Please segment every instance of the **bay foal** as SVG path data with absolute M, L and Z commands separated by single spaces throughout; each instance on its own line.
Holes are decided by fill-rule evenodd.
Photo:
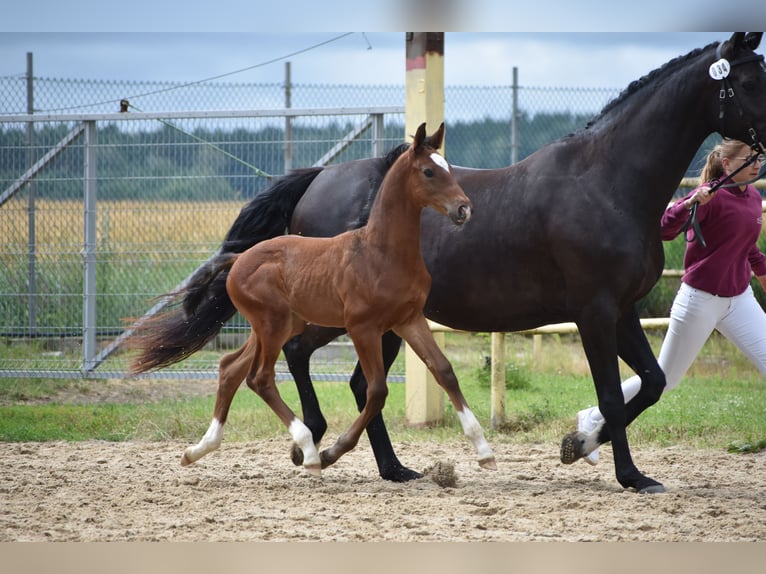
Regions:
M 222 358 L 219 368 L 219 382 L 212 424 L 199 443 L 186 449 L 181 464 L 188 465 L 220 446 L 230 404 L 243 379 L 271 408 L 288 429 L 298 447 L 303 451 L 303 464 L 309 473 L 318 475 L 356 445 L 368 422 L 382 410 L 387 396 L 386 374 L 380 340 L 389 329 L 409 343 L 450 397 L 465 432 L 477 449 L 479 464 L 485 468 L 496 468 L 494 455 L 475 416 L 468 407 L 450 363 L 435 342 L 422 311 L 432 282 L 420 253 L 420 225 L 422 209 L 429 206 L 449 217 L 456 226 L 469 221 L 473 205 L 455 180 L 447 162 L 436 152 L 444 138 L 444 124 L 428 139 L 422 123 L 409 149 L 399 157 L 383 180 L 366 226 L 329 238 L 311 238 L 294 235 L 281 236 L 258 244 L 241 254 L 222 254 L 210 278 L 230 267 L 225 287 L 232 302 L 251 325 L 251 335 L 242 348 Z M 310 431 L 281 398 L 275 383 L 275 363 L 284 344 L 303 331 L 307 323 L 347 329 L 368 382 L 366 403 L 358 417 L 331 448 L 318 452 Z

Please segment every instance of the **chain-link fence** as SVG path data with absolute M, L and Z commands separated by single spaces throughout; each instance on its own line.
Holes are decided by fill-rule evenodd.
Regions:
M 209 83 L 180 84 L 34 79 L 31 95 L 26 77 L 0 77 L 0 370 L 0 376 L 80 377 L 121 377 L 125 372 L 130 355 L 119 344 L 130 317 L 141 317 L 215 251 L 243 204 L 286 169 L 379 155 L 404 140 L 404 86 L 341 86 Z M 599 89 L 526 88 L 507 86 L 445 88 L 448 158 L 455 164 L 486 168 L 507 166 L 512 156 L 511 120 L 515 93 L 518 103 L 516 130 L 519 159 L 545 144 L 584 126 L 618 91 Z M 213 346 L 157 376 L 215 377 L 217 363 L 225 349 L 238 344 L 249 328 L 237 317 L 224 328 Z M 356 358 L 347 344 L 339 344 L 311 363 L 314 377 L 347 379 Z M 30 107 L 39 120 L 32 123 L 21 119 Z M 392 380 L 403 377 L 403 364 L 395 365 Z M 287 378 L 285 365 L 280 364 L 280 377 Z

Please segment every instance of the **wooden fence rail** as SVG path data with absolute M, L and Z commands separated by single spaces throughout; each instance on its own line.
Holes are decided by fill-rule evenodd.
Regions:
M 444 393 L 419 359 L 407 346 L 405 359 L 406 401 L 406 415 L 408 424 L 415 426 L 423 426 L 442 421 L 444 410 Z M 505 374 L 505 333 L 492 333 L 491 354 L 491 428 L 498 428 L 506 423 L 505 394 L 506 387 Z M 575 323 L 560 323 L 542 326 L 534 329 L 516 332 L 518 334 L 531 334 L 533 338 L 533 358 L 538 357 L 542 348 L 542 334 L 562 334 L 579 332 Z M 644 329 L 666 329 L 669 323 L 669 318 L 647 318 L 640 321 Z M 443 347 L 444 343 L 443 332 L 459 332 L 429 320 L 429 325 L 438 343 Z M 690 188 L 699 184 L 698 178 L 684 178 L 679 187 Z M 676 269 L 665 269 L 662 277 L 681 277 L 684 270 Z M 754 184 L 759 189 L 766 189 L 766 181 L 760 180 Z M 766 213 L 766 201 L 762 201 L 762 209 Z

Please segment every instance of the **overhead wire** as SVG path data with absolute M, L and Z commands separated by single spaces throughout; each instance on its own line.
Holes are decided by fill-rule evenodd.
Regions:
M 272 64 L 322 47 L 354 34 L 356 32 L 347 32 L 312 45 L 266 61 L 239 69 L 198 80 L 177 84 L 159 89 L 132 95 L 118 100 L 107 100 L 59 108 L 54 108 L 38 110 L 40 112 L 57 112 L 74 110 L 117 103 L 125 99 L 133 100 L 158 94 L 170 92 L 213 81 L 245 72 Z M 361 33 L 368 45 L 368 50 L 373 49 L 365 33 Z

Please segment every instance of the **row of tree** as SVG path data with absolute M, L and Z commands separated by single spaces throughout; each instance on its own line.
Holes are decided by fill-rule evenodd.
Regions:
M 224 130 L 215 127 L 195 129 L 191 134 L 179 131 L 169 124 L 160 124 L 157 129 L 126 130 L 115 124 L 105 124 L 98 127 L 98 159 L 99 197 L 105 199 L 220 200 L 247 199 L 270 184 L 269 179 L 258 176 L 251 166 L 270 174 L 283 174 L 285 132 L 281 126 L 267 126 L 260 129 L 243 129 Z M 479 168 L 494 168 L 508 166 L 511 160 L 511 129 L 509 121 L 486 118 L 481 120 L 448 124 L 447 155 L 452 164 Z M 35 130 L 34 152 L 30 155 L 26 130 L 23 126 L 0 131 L 0 178 L 4 188 L 14 181 L 35 161 L 60 141 L 72 126 L 64 124 L 47 124 Z M 518 158 L 522 159 L 544 145 L 583 128 L 591 117 L 567 113 L 540 113 L 533 116 L 521 112 L 518 122 Z M 37 193 L 46 198 L 79 198 L 82 194 L 83 155 L 81 140 L 63 152 L 37 178 Z M 323 127 L 295 126 L 292 131 L 292 155 L 294 168 L 312 165 L 355 126 L 333 122 Z M 370 156 L 370 145 L 355 144 L 348 147 L 336 161 L 346 161 Z M 385 138 L 393 144 L 403 141 L 404 126 L 390 121 L 385 128 Z M 695 160 L 692 165 L 698 171 L 701 161 Z M 626 150 L 626 153 L 640 153 L 640 150 Z M 704 145 L 699 157 L 704 156 Z

